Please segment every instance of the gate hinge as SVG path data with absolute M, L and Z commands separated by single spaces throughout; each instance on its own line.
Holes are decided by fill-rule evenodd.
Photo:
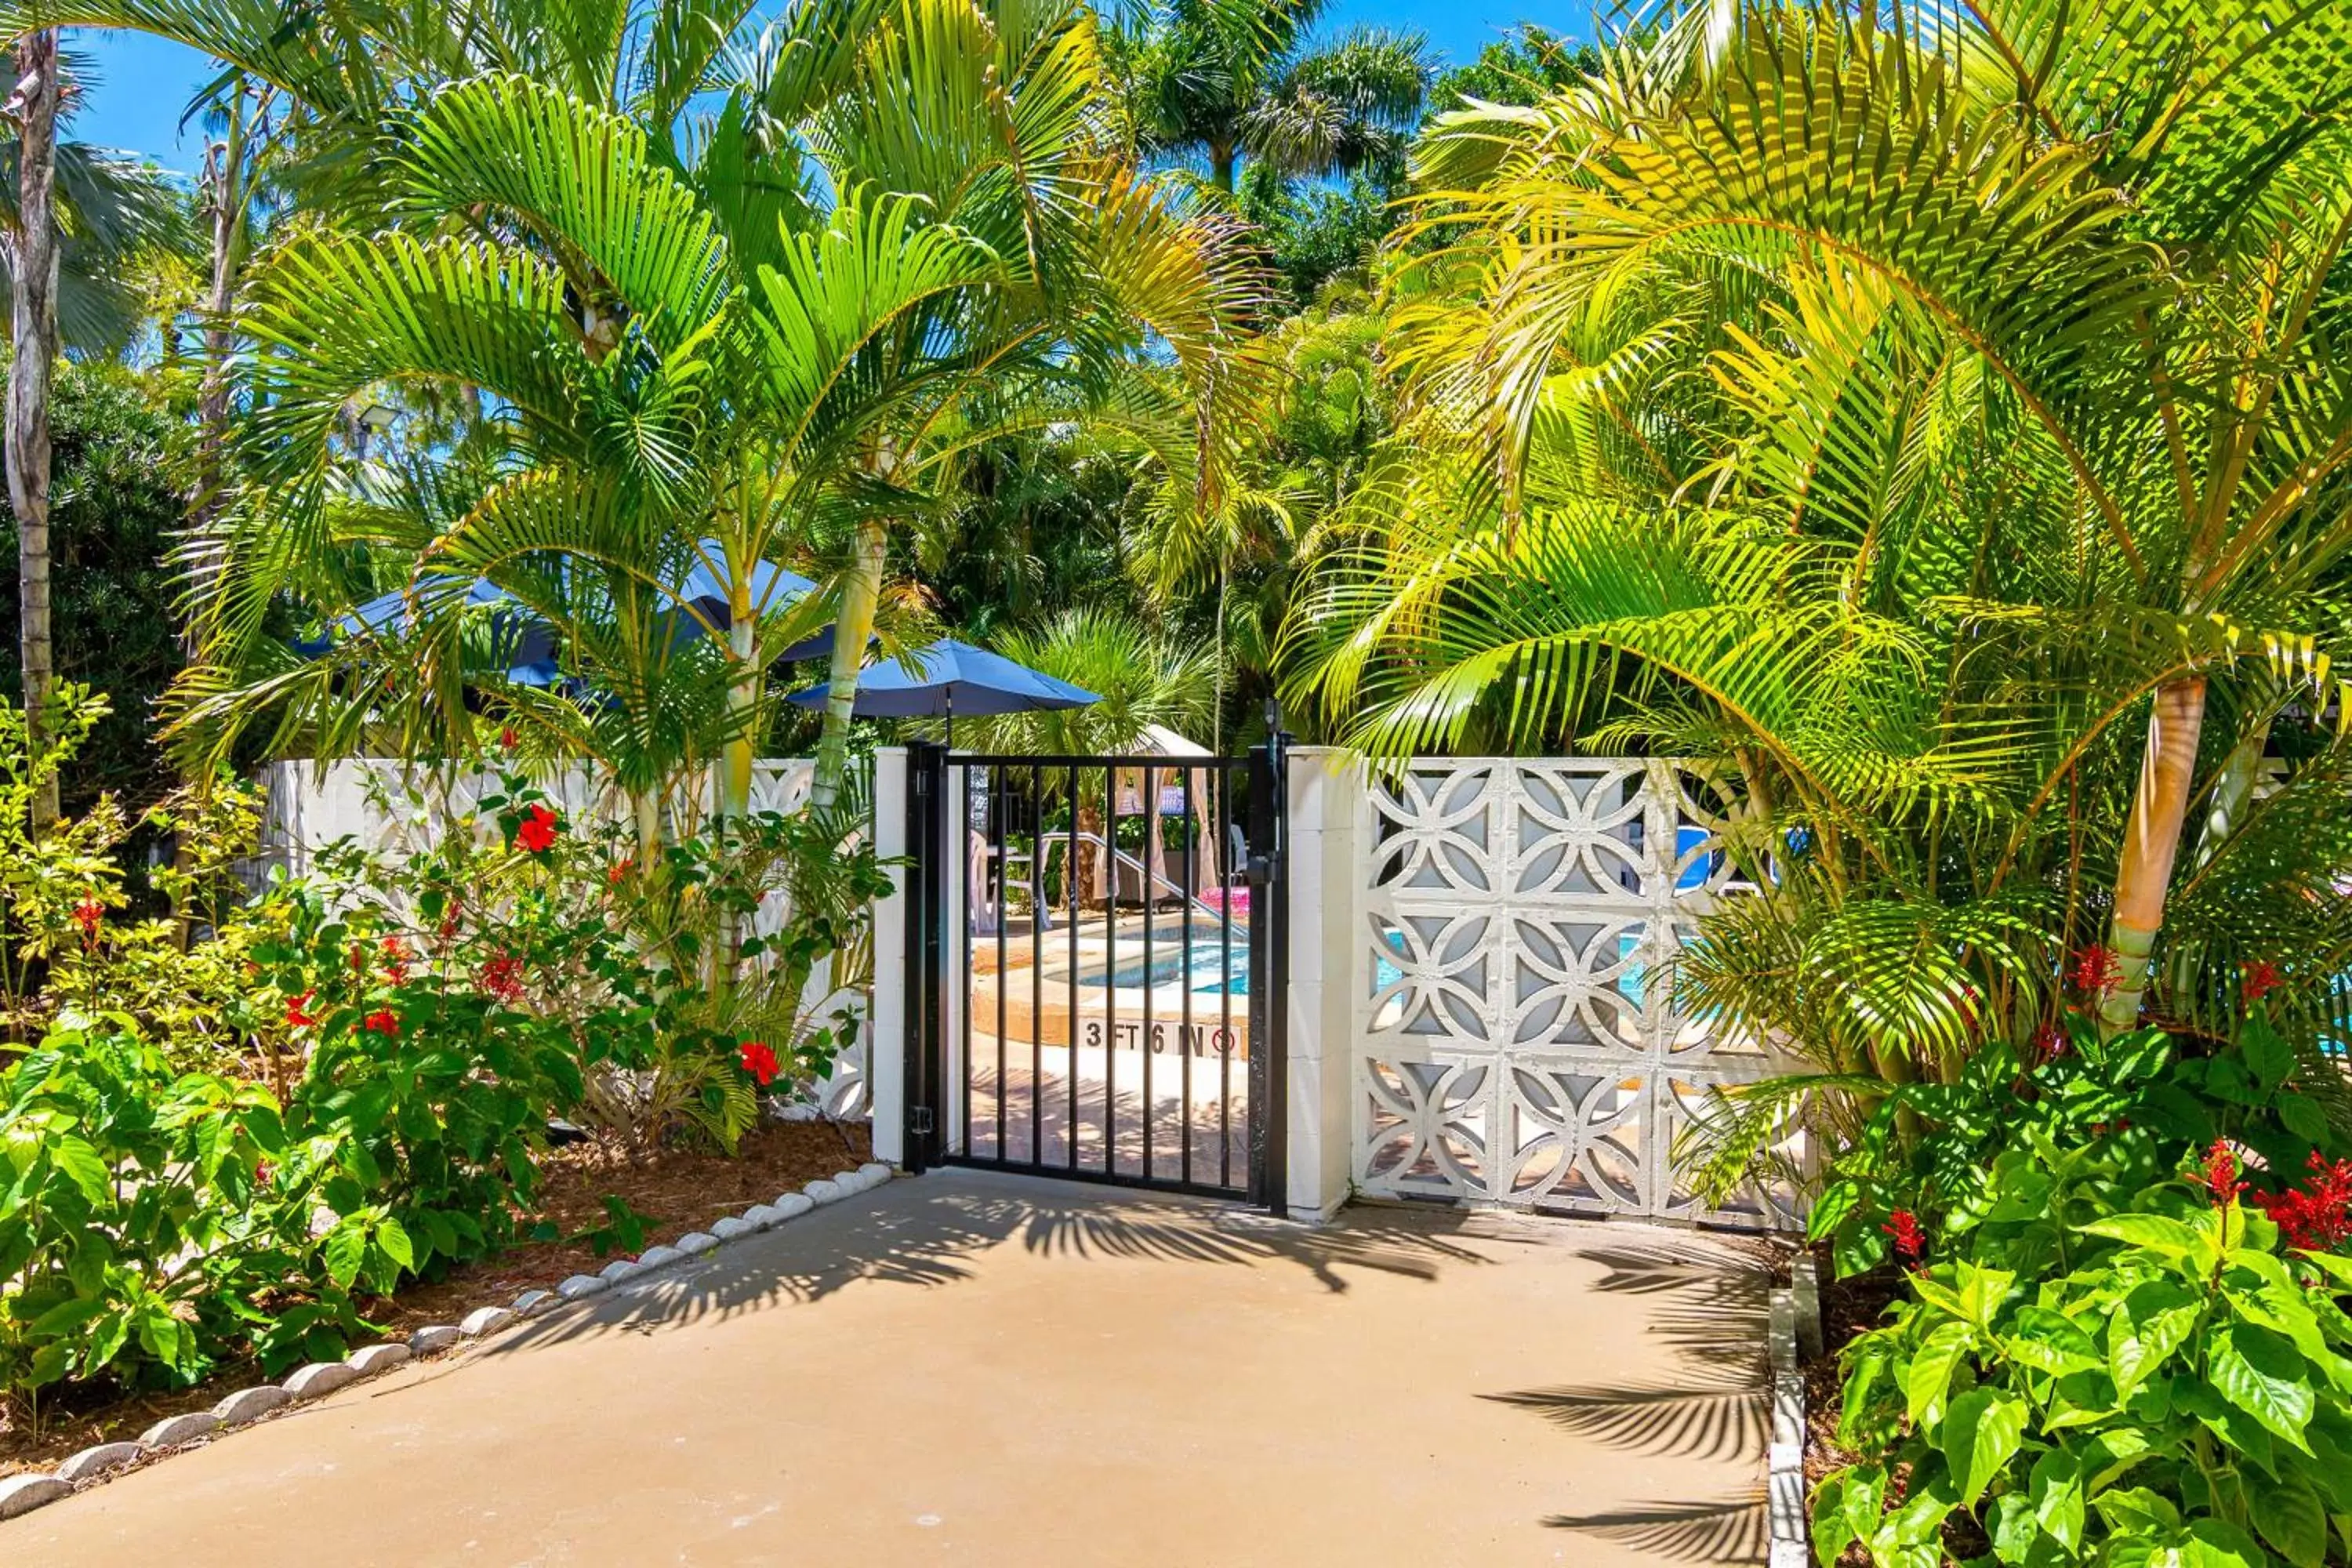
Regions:
M 911 1130 L 918 1134 L 928 1134 L 934 1130 L 932 1108 L 926 1106 L 911 1107 Z

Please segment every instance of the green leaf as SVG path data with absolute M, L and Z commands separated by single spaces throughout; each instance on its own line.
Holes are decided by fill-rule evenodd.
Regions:
M 2240 1046 L 2248 1069 L 2263 1089 L 2275 1090 L 2291 1075 L 2295 1064 L 2294 1047 L 2264 1020 L 2258 1016 L 2248 1019 L 2241 1034 Z
M 2088 1332 L 2075 1321 L 2051 1308 L 2031 1304 L 2018 1310 L 2012 1321 L 2012 1332 L 2002 1340 L 2003 1348 L 2013 1360 L 2056 1376 L 2099 1368 L 2105 1363 Z
M 2196 1258 L 2210 1263 L 2212 1240 L 2184 1222 L 2168 1216 L 2146 1214 L 2121 1214 L 2108 1216 L 2076 1227 L 2082 1232 L 2117 1240 L 2130 1246 L 2147 1248 L 2177 1262 Z
M 1941 1436 L 1941 1447 L 1959 1489 L 1959 1505 L 1971 1508 L 2015 1455 L 2021 1442 L 2027 1412 L 2023 1401 L 1981 1386 L 1968 1392 L 1950 1402 Z
M 2331 1132 L 2326 1113 L 2307 1096 L 2290 1092 L 2278 1096 L 2273 1108 L 2281 1123 L 2306 1143 L 2322 1144 L 2327 1142 Z
M 2203 1299 L 2173 1280 L 2152 1280 L 2135 1289 L 2109 1318 L 2107 1330 L 2108 1366 L 2116 1388 L 2117 1401 L 2127 1401 L 2146 1379 L 2187 1341 L 2203 1308 Z
M 2184 1543 L 2179 1560 L 2184 1568 L 2267 1568 L 2268 1558 L 2258 1544 L 2242 1530 L 2217 1518 L 2200 1519 L 2190 1526 L 2189 1541 Z
M 1942 1418 L 1946 1396 L 1954 1373 L 1974 1341 L 1973 1331 L 1964 1322 L 1946 1322 L 1932 1331 L 1913 1354 L 1906 1379 L 1906 1415 L 1914 1427 L 1932 1426 Z
M 1859 1184 L 1850 1180 L 1838 1180 L 1825 1187 L 1808 1215 L 1807 1240 L 1816 1244 L 1828 1237 L 1862 1205 L 1862 1195 Z
M 2055 1448 L 2042 1456 L 2033 1467 L 2029 1485 L 2034 1517 L 2041 1528 L 2071 1552 L 2080 1550 L 2084 1522 L 2085 1506 L 2080 1462 L 2073 1454 Z
M 2297 1568 L 2324 1568 L 2327 1538 L 2327 1517 L 2320 1498 L 2306 1483 L 2292 1476 L 2275 1481 L 2254 1472 L 2242 1478 L 2251 1495 L 2250 1517 L 2262 1538 Z
M 347 1219 L 330 1231 L 325 1239 L 324 1256 L 330 1277 L 339 1288 L 348 1289 L 360 1274 L 365 1259 L 366 1236 L 364 1226 Z
M 67 1132 L 50 1136 L 48 1152 L 57 1168 L 63 1172 L 93 1205 L 108 1205 L 111 1200 L 111 1174 L 98 1150 L 85 1140 Z
M 1993 1316 L 2012 1288 L 2016 1278 L 2013 1272 L 1979 1267 L 1967 1260 L 1958 1264 L 1957 1279 L 1963 1316 L 1981 1329 L 1989 1329 Z
M 401 1269 L 409 1270 L 415 1268 L 415 1247 L 407 1232 L 397 1220 L 388 1216 L 381 1221 L 374 1233 L 374 1242 Z
M 2286 1337 L 2252 1324 L 2236 1323 L 2211 1336 L 2207 1373 L 2213 1387 L 2230 1403 L 2296 1447 L 2308 1449 L 2301 1434 L 2312 1416 L 2315 1399 L 2301 1355 Z

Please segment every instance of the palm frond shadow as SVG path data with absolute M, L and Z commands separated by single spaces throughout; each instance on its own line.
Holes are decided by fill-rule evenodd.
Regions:
M 1538 1387 L 1486 1395 L 1489 1400 L 1531 1411 L 1561 1432 L 1633 1454 L 1725 1463 L 1760 1462 L 1770 1438 L 1766 1320 L 1769 1279 L 1760 1267 L 1727 1257 L 1721 1247 L 1695 1240 L 1615 1243 L 1582 1250 L 1580 1256 L 1604 1268 L 1596 1290 L 1654 1300 L 1648 1332 L 1673 1349 L 1679 1365 L 1670 1380 L 1640 1384 Z M 1766 1501 L 1760 1485 L 1752 1495 L 1728 1500 L 1664 1500 L 1587 1514 L 1554 1514 L 1542 1521 L 1548 1528 L 1580 1531 L 1652 1555 L 1680 1562 L 1741 1563 L 1762 1561 L 1769 1542 Z
M 965 1172 L 952 1184 L 919 1184 L 887 1203 L 845 1205 L 806 1216 L 772 1238 L 709 1255 L 700 1265 L 675 1268 L 533 1322 L 492 1348 L 493 1353 L 534 1344 L 628 1331 L 653 1331 L 791 1302 L 814 1302 L 861 1281 L 943 1288 L 971 1277 L 971 1259 L 1007 1242 L 1041 1255 L 1301 1268 L 1334 1294 L 1349 1289 L 1350 1272 L 1367 1270 L 1432 1281 L 1446 1268 L 1485 1265 L 1486 1258 L 1409 1218 L 1308 1228 L 1201 1200 L 1123 1193 L 1118 1205 L 1106 1207 L 1098 1191 L 1035 1178 Z
M 1767 1500 L 1760 1489 L 1752 1498 L 1714 1502 L 1662 1502 L 1581 1516 L 1550 1516 L 1542 1521 L 1546 1527 L 1583 1531 L 1654 1556 L 1683 1563 L 1746 1563 L 1764 1561 L 1769 1540 Z

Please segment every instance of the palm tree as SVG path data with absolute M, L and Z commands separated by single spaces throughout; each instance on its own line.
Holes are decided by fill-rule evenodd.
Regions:
M 13 306 L 5 459 L 18 541 L 20 669 L 29 744 L 43 747 L 54 666 L 50 616 L 50 452 L 48 403 L 55 360 L 63 342 L 86 350 L 121 349 L 135 317 L 130 292 L 118 280 L 127 263 L 142 250 L 183 241 L 187 226 L 177 196 L 158 170 L 98 149 L 56 141 L 60 118 L 69 113 L 71 91 L 54 28 L 27 34 L 17 48 L 18 80 L 9 107 L 16 132 L 5 148 L 14 196 L 0 215 L 6 234 L 5 279 Z M 37 831 L 56 817 L 58 784 L 52 771 L 36 794 L 31 815 Z
M 1210 402 L 1237 395 L 1226 363 L 1234 317 L 1254 297 L 1254 277 L 1222 256 L 1222 223 L 1189 215 L 1102 156 L 1084 133 L 1092 31 L 1078 11 L 1024 11 L 1005 28 L 965 0 L 906 4 L 872 27 L 873 6 L 847 0 L 795 14 L 809 37 L 855 39 L 830 77 L 769 72 L 740 86 L 718 117 L 689 184 L 641 129 L 579 100 L 513 77 L 487 77 L 447 88 L 400 121 L 383 151 L 386 185 L 400 211 L 467 219 L 498 238 L 300 236 L 262 267 L 242 327 L 268 350 L 247 447 L 260 483 L 223 526 L 233 573 L 214 603 L 228 671 L 266 655 L 267 605 L 287 589 L 330 595 L 337 416 L 353 395 L 382 384 L 464 384 L 491 396 L 513 443 L 509 468 L 450 527 L 410 543 L 416 571 L 488 575 L 589 648 L 583 616 L 657 596 L 696 556 L 725 586 L 730 616 L 704 626 L 728 693 L 723 716 L 668 761 L 722 755 L 722 801 L 740 812 L 773 651 L 801 634 L 753 599 L 759 563 L 844 542 L 835 690 L 851 693 L 878 594 L 888 517 L 929 509 L 961 453 L 986 437 L 1062 416 L 1072 396 L 1111 404 L 1147 333 Z M 221 718 L 299 693 L 305 721 L 336 722 L 331 672 L 285 671 L 197 690 L 184 722 L 222 743 Z M 418 656 L 440 724 L 467 728 L 456 617 Z M 816 805 L 827 806 L 845 764 L 846 711 L 829 717 Z M 639 657 L 679 664 L 660 638 L 638 638 Z M 801 71 L 807 50 L 777 48 L 772 58 Z
M 1420 36 L 1360 28 L 1328 44 L 1310 46 L 1308 37 L 1325 0 L 1172 0 L 1114 38 L 1136 142 L 1146 153 L 1206 157 L 1213 184 L 1230 196 L 1244 156 L 1287 176 L 1339 174 L 1397 158 L 1420 119 L 1423 96 L 1433 70 Z
M 1705 1002 L 1846 1067 L 1891 1078 L 1950 1068 L 1986 1028 L 2026 1031 L 2056 1003 L 2063 947 L 2100 946 L 2077 978 L 2110 1030 L 2156 1014 L 2200 1033 L 2231 1028 L 2242 961 L 2273 961 L 2292 980 L 2307 1044 L 2352 953 L 2352 917 L 2327 889 L 2352 868 L 2342 835 L 2310 835 L 2315 804 L 2342 790 L 2346 752 L 2321 725 L 2352 532 L 2352 416 L 2336 343 L 2352 188 L 2329 84 L 2352 62 L 2352 14 L 2234 3 L 2201 7 L 2192 30 L 2161 8 L 2014 6 L 1983 0 L 1916 29 L 1826 4 L 1692 8 L 1596 83 L 1524 110 L 1454 116 L 1422 150 L 1428 216 L 1405 325 L 1416 467 L 1291 617 L 1292 690 L 1375 749 L 1633 742 L 1706 761 L 1733 847 L 1769 895 L 1727 911 L 1687 978 Z M 2252 789 L 2268 742 L 2285 777 Z

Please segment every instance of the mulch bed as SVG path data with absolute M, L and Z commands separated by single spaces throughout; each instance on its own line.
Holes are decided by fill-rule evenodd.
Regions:
M 1825 1247 L 1817 1251 L 1824 1347 L 1823 1354 L 1802 1363 L 1807 1435 L 1802 1468 L 1808 1494 L 1826 1475 L 1853 1462 L 1855 1457 L 1840 1447 L 1836 1439 L 1843 1400 L 1843 1380 L 1839 1359 L 1842 1349 L 1855 1337 L 1883 1324 L 1885 1309 L 1901 1293 L 1900 1279 L 1890 1268 L 1847 1279 L 1836 1279 Z M 1855 1542 L 1839 1560 L 1839 1568 L 1868 1568 L 1868 1552 Z
M 616 1195 L 648 1220 L 641 1246 L 601 1258 L 583 1240 L 529 1243 L 451 1270 L 442 1278 L 360 1303 L 361 1315 L 397 1340 L 422 1324 L 454 1321 L 477 1307 L 505 1304 L 525 1289 L 550 1287 L 573 1274 L 596 1272 L 612 1260 L 708 1227 L 719 1218 L 845 1170 L 854 1170 L 871 1158 L 868 1129 L 861 1123 L 767 1122 L 744 1137 L 737 1157 L 671 1149 L 634 1162 L 619 1152 L 593 1142 L 556 1149 L 542 1157 L 539 1211 L 524 1222 L 524 1229 L 544 1218 L 567 1238 L 607 1224 L 606 1195 Z M 251 1361 L 226 1363 L 202 1384 L 182 1391 L 124 1394 L 110 1385 L 47 1394 L 37 1439 L 0 1409 L 0 1477 L 47 1466 L 97 1443 L 131 1439 L 164 1416 L 208 1408 L 234 1391 L 268 1380 Z

